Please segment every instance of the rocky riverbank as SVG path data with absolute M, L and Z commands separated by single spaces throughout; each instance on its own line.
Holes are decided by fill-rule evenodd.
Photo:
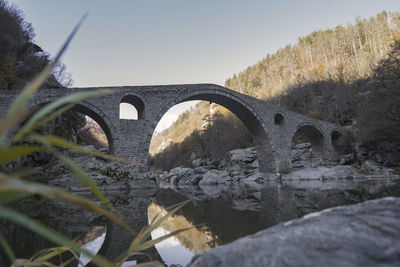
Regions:
M 255 148 L 238 149 L 230 151 L 220 162 L 207 159 L 193 159 L 193 168 L 178 167 L 164 173 L 148 172 L 140 172 L 136 167 L 91 157 L 78 152 L 65 152 L 68 157 L 81 166 L 98 185 L 109 194 L 118 194 L 118 201 L 124 202 L 123 196 L 135 195 L 139 192 L 148 192 L 145 198 L 136 200 L 131 203 L 141 201 L 143 208 L 158 188 L 170 188 L 187 198 L 199 201 L 222 198 L 230 201 L 232 210 L 245 210 L 258 212 L 275 201 L 266 201 L 265 196 L 275 195 L 284 203 L 291 203 L 292 217 L 278 208 L 282 222 L 319 210 L 344 204 L 340 195 L 350 199 L 350 203 L 397 194 L 400 177 L 392 169 L 380 166 L 371 161 L 366 161 L 359 166 L 347 165 L 345 161 L 339 158 L 337 162 L 325 161 L 313 155 L 309 144 L 301 144 L 294 147 L 292 154 L 293 172 L 286 174 L 261 174 L 258 170 L 258 160 Z M 364 264 L 394 266 L 398 263 L 398 258 L 393 257 L 399 253 L 400 225 L 398 216 L 400 200 L 395 198 L 386 198 L 352 206 L 335 208 L 274 226 L 258 233 L 201 253 L 193 258 L 189 266 L 295 266 L 298 262 L 293 260 L 298 257 L 303 265 L 324 265 L 355 266 Z M 53 165 L 40 173 L 40 177 L 48 179 L 47 184 L 74 192 L 84 192 L 89 190 L 73 177 L 62 163 L 55 161 Z M 342 260 L 334 264 L 337 256 Z M 132 212 L 130 205 L 126 212 Z M 393 234 L 386 235 L 386 230 Z M 345 252 L 353 251 L 350 255 Z M 235 260 L 236 254 L 240 259 Z
M 400 198 L 394 198 L 390 197 L 377 200 L 372 200 L 354 205 L 337 207 L 309 214 L 300 219 L 285 222 L 261 231 L 253 235 L 247 236 L 231 243 L 198 254 L 193 257 L 188 267 L 227 266 L 231 267 L 262 266 L 400 266 Z
M 203 191 L 207 194 L 216 194 L 221 191 L 225 191 L 232 187 L 242 184 L 256 188 L 269 181 L 281 182 L 286 181 L 333 181 L 341 179 L 351 180 L 356 179 L 399 179 L 400 175 L 393 169 L 379 165 L 368 159 L 359 166 L 347 165 L 347 161 L 343 160 L 346 156 L 339 158 L 335 161 L 327 161 L 313 155 L 310 144 L 305 143 L 294 146 L 292 150 L 292 159 L 293 171 L 285 174 L 269 173 L 259 173 L 257 153 L 254 147 L 229 151 L 222 160 L 218 161 L 210 159 L 193 159 L 193 168 L 177 167 L 171 170 L 160 173 L 154 171 L 142 172 L 135 166 L 114 162 L 92 157 L 78 152 L 69 151 L 64 153 L 84 169 L 95 182 L 104 190 L 128 190 L 132 188 L 154 188 L 158 187 L 165 188 L 186 188 L 183 190 Z M 40 179 L 47 181 L 49 185 L 60 187 L 69 191 L 88 191 L 86 187 L 78 182 L 61 162 L 56 161 L 50 167 L 39 173 Z M 95 149 L 91 146 L 86 146 L 87 149 Z
M 161 187 L 172 186 L 180 186 L 194 185 L 202 187 L 213 185 L 229 185 L 233 183 L 244 182 L 251 182 L 262 183 L 268 180 L 276 180 L 280 181 L 291 180 L 325 180 L 348 179 L 395 178 L 399 177 L 393 169 L 381 166 L 371 160 L 366 160 L 359 166 L 349 165 L 348 155 L 343 156 L 334 161 L 324 160 L 312 154 L 311 145 L 307 143 L 303 143 L 293 147 L 292 152 L 292 163 L 293 171 L 285 174 L 273 173 L 259 173 L 257 153 L 254 147 L 243 149 L 236 149 L 228 152 L 224 158 L 219 162 L 211 159 L 197 159 L 193 160 L 193 168 L 176 167 L 168 172 L 164 172 L 156 178 L 158 183 Z

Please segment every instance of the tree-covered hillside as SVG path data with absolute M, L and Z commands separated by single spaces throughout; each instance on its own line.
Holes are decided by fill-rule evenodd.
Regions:
M 319 81 L 327 81 L 342 82 L 348 84 L 356 80 L 370 76 L 378 61 L 386 56 L 390 50 L 392 41 L 400 39 L 400 12 L 391 13 L 383 12 L 368 19 L 357 19 L 355 23 L 345 26 L 338 26 L 333 29 L 319 30 L 298 39 L 298 43 L 294 45 L 288 45 L 284 48 L 271 55 L 267 55 L 263 60 L 230 78 L 226 81 L 225 86 L 249 95 L 265 99 L 283 94 L 291 88 L 301 87 L 307 84 Z
M 225 86 L 231 89 L 276 103 L 297 112 L 320 119 L 352 127 L 352 134 L 356 142 L 366 145 L 369 150 L 368 155 L 379 162 L 389 165 L 400 164 L 400 143 L 398 139 L 400 126 L 398 120 L 400 97 L 399 85 L 400 75 L 399 63 L 400 43 L 400 12 L 391 13 L 383 12 L 368 19 L 357 19 L 355 23 L 326 30 L 319 30 L 299 39 L 295 45 L 288 45 L 272 55 L 267 55 L 263 60 L 228 79 Z M 223 123 L 229 132 L 236 131 L 245 132 L 241 123 L 226 116 L 215 117 L 207 132 L 203 129 L 186 127 L 191 118 L 181 118 L 167 131 L 168 135 L 157 137 L 172 140 L 177 144 L 172 144 L 154 159 L 155 166 L 169 168 L 180 165 L 190 165 L 190 154 L 186 148 L 197 146 L 187 144 L 196 141 L 204 144 L 211 140 L 219 144 L 225 144 L 222 136 L 210 136 L 214 128 L 221 128 L 218 124 Z M 184 141 L 169 138 L 177 132 L 181 132 L 183 128 L 188 132 L 196 131 Z M 243 147 L 237 138 L 234 144 L 230 143 L 224 147 L 219 146 L 219 155 L 235 147 Z M 208 114 L 204 106 L 202 112 L 195 110 L 191 113 Z M 209 150 L 200 155 L 215 156 Z M 165 163 L 168 154 L 173 159 Z M 248 142 L 249 138 L 241 138 L 243 141 Z M 193 138 L 197 133 L 199 138 Z M 207 144 L 203 147 L 213 147 Z M 389 151 L 385 157 L 385 151 Z
M 49 62 L 49 54 L 43 51 L 39 46 L 34 43 L 34 30 L 31 24 L 25 21 L 22 12 L 16 6 L 9 4 L 7 0 L 0 0 L 0 89 L 20 89 L 26 82 L 30 80 L 44 68 Z M 72 81 L 69 75 L 65 71 L 65 65 L 59 64 L 48 81 L 45 86 L 53 87 L 70 86 Z

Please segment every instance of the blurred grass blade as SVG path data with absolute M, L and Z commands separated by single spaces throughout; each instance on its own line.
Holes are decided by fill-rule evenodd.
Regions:
M 38 264 L 46 262 L 50 259 L 54 257 L 62 254 L 67 251 L 70 251 L 70 249 L 66 247 L 58 247 L 54 248 L 50 248 L 40 251 L 40 252 L 29 259 L 32 263 L 34 263 Z
M 24 108 L 26 104 L 32 96 L 48 78 L 62 55 L 65 51 L 74 36 L 87 16 L 87 14 L 85 14 L 75 27 L 51 63 L 44 68 L 39 75 L 35 77 L 32 81 L 27 84 L 23 90 L 14 101 L 9 110 L 8 116 L 12 116 L 15 113 Z
M 0 231 L 0 245 L 2 249 L 9 259 L 11 263 L 15 261 L 15 255 L 11 247 L 7 241 L 4 237 L 2 233 Z
M 41 108 L 31 116 L 27 123 L 18 131 L 12 140 L 13 143 L 21 139 L 23 136 L 32 131 L 35 126 L 39 121 L 47 116 L 56 110 L 64 106 L 72 103 L 76 103 L 83 100 L 94 97 L 112 93 L 111 90 L 104 89 L 102 90 L 98 90 L 83 92 L 79 92 L 67 95 L 53 102 L 47 104 Z
M 130 248 L 134 251 L 141 251 L 151 247 L 160 242 L 168 238 L 176 235 L 180 233 L 193 228 L 194 227 L 187 227 L 189 228 L 185 228 L 177 230 L 165 235 L 160 237 L 153 240 L 149 240 L 143 243 L 137 245 L 136 247 L 132 248 Z
M 47 198 L 58 201 L 64 201 L 81 207 L 87 210 L 93 211 L 103 215 L 121 226 L 131 233 L 135 233 L 132 229 L 117 216 L 111 212 L 104 209 L 99 206 L 94 202 L 88 199 L 66 192 L 47 186 L 37 183 L 30 182 L 24 181 L 13 181 L 8 184 L 0 186 L 0 194 L 9 192 L 18 193 L 23 193 L 38 194 Z
M 48 122 L 49 122 L 57 117 L 61 115 L 75 106 L 74 102 L 73 104 L 69 104 L 49 114 L 40 120 L 28 130 L 23 128 L 26 126 L 24 125 L 22 126 L 20 130 L 22 132 L 18 135 L 22 136 L 28 133 L 29 132 L 31 132 Z M 15 139 L 16 137 L 12 138 Z
M 40 169 L 42 168 L 38 167 L 35 167 L 37 168 L 30 168 L 15 172 L 10 174 L 6 174 L 0 173 L 0 186 L 5 183 L 9 181 L 9 180 L 23 178 L 31 174 Z
M 10 131 L 14 129 L 23 121 L 29 116 L 30 112 L 29 110 L 20 110 L 22 111 L 15 112 L 13 115 L 9 116 L 0 122 L 0 143 L 6 134 Z
M 67 247 L 54 247 L 56 248 L 51 248 L 45 249 L 41 251 L 30 258 L 29 261 L 35 264 L 41 264 L 45 263 L 52 258 L 56 256 L 61 256 L 62 254 L 66 252 L 70 252 L 73 256 L 74 257 L 67 261 L 68 263 L 74 260 L 75 259 L 79 261 L 79 258 L 77 254 L 69 248 Z M 67 265 L 64 262 L 63 266 Z
M 79 247 L 79 245 L 68 239 L 56 231 L 43 225 L 27 216 L 16 211 L 5 207 L 0 205 L 0 218 L 8 220 L 18 224 L 40 235 L 46 239 L 52 242 L 61 246 L 66 246 L 76 253 L 82 253 L 90 257 L 94 257 L 92 261 L 100 266 L 109 267 L 113 266 L 111 262 L 102 257 L 98 255 L 94 256 L 89 252 Z
M 174 208 L 172 209 L 166 214 L 160 218 L 154 221 L 154 219 L 150 224 L 150 225 L 143 228 L 133 241 L 130 246 L 128 252 L 128 254 L 130 254 L 138 250 L 134 250 L 139 247 L 140 247 L 141 244 L 145 243 L 150 236 L 151 232 L 162 224 L 162 222 L 163 222 L 174 214 L 185 205 L 191 201 L 187 200 L 174 206 Z
M 43 151 L 45 149 L 44 148 L 40 146 L 28 145 L 15 145 L 17 146 L 4 147 L 0 147 L 0 166 L 1 166 L 6 163 L 14 160 L 21 157 L 29 154 L 35 152 Z
M 55 146 L 73 150 L 91 155 L 114 161 L 124 162 L 125 163 L 137 165 L 143 165 L 140 163 L 134 162 L 123 158 L 117 157 L 99 152 L 87 149 L 75 144 L 68 141 L 63 138 L 55 136 L 30 135 L 32 136 L 29 136 L 32 140 L 40 142 L 47 142 Z
M 29 197 L 31 194 L 27 192 L 0 192 L 0 205 L 4 205 L 9 204 L 22 199 Z M 0 189 L 1 191 L 1 186 Z
M 56 267 L 60 267 L 69 266 L 70 263 L 76 259 L 74 257 L 66 261 L 62 264 L 61 264 Z M 78 261 L 79 263 L 79 258 Z
M 90 178 L 83 168 L 73 162 L 73 161 L 66 157 L 58 154 L 56 156 L 61 160 L 62 160 L 68 169 L 73 173 L 75 177 L 81 181 L 85 186 L 89 188 L 91 192 L 95 195 L 101 200 L 103 201 L 108 208 L 113 209 L 113 206 L 98 187 L 96 183 Z
M 142 251 L 144 246 L 143 244 L 147 242 L 150 235 L 152 231 L 161 225 L 161 223 L 167 219 L 174 214 L 185 205 L 191 201 L 189 200 L 182 202 L 172 206 L 174 208 L 168 207 L 169 212 L 165 215 L 158 219 L 158 213 L 148 226 L 143 227 L 131 243 L 130 247 L 119 255 L 114 261 L 117 265 L 118 263 L 122 264 L 125 259 L 130 255 L 135 252 Z
M 41 140 L 43 144 L 43 145 L 47 147 L 58 159 L 62 161 L 65 165 L 73 174 L 73 175 L 87 187 L 88 187 L 91 192 L 102 200 L 105 205 L 110 209 L 114 209 L 112 205 L 102 192 L 98 187 L 96 183 L 90 178 L 83 168 L 76 164 L 71 160 L 69 158 L 62 155 L 57 152 L 52 145 L 43 139 Z

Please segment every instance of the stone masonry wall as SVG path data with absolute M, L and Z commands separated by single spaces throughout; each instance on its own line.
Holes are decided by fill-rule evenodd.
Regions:
M 260 160 L 260 171 L 267 172 L 288 172 L 291 168 L 289 152 L 293 136 L 302 126 L 314 129 L 323 136 L 321 145 L 324 157 L 330 157 L 335 153 L 332 144 L 331 137 L 333 131 L 342 132 L 336 125 L 310 118 L 263 101 L 214 84 L 188 84 L 186 85 L 133 86 L 118 87 L 49 89 L 39 91 L 29 103 L 28 108 L 53 101 L 58 98 L 74 92 L 86 91 L 100 89 L 109 89 L 114 93 L 80 102 L 76 105 L 76 110 L 94 119 L 106 132 L 110 146 L 111 153 L 139 162 L 146 166 L 150 142 L 156 126 L 164 114 L 173 106 L 179 103 L 190 100 L 205 100 L 219 104 L 227 108 L 240 118 L 252 134 L 256 144 Z M 139 120 L 131 120 L 119 119 L 119 107 L 122 100 L 127 101 L 135 106 L 140 113 Z M 9 108 L 19 91 L 0 91 L 0 119 L 5 118 Z M 283 120 L 276 124 L 275 117 L 277 113 Z

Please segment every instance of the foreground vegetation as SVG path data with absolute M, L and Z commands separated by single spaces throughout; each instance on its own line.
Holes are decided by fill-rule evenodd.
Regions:
M 49 80 L 55 79 L 54 70 L 58 63 L 61 56 L 66 49 L 80 25 L 82 20 L 75 28 L 53 61 L 49 61 L 47 56 L 38 56 L 35 51 L 21 61 L 27 59 L 43 63 L 41 68 L 28 71 L 32 75 L 37 75 L 30 82 L 17 66 L 10 63 L 9 58 L 3 54 L 0 58 L 1 67 L 7 67 L 5 72 L 3 68 L 0 73 L 2 89 L 14 89 L 23 84 L 25 85 L 21 92 L 13 101 L 5 118 L 0 121 L 0 219 L 8 224 L 15 224 L 23 227 L 41 236 L 55 246 L 46 248 L 27 258 L 21 258 L 12 248 L 19 245 L 8 234 L 0 229 L 0 259 L 5 260 L 4 255 L 11 266 L 67 266 L 78 263 L 80 254 L 90 257 L 93 263 L 99 266 L 120 266 L 132 255 L 152 246 L 161 241 L 187 229 L 182 229 L 151 241 L 150 233 L 186 203 L 178 204 L 171 208 L 165 216 L 158 216 L 138 233 L 134 233 L 131 227 L 125 223 L 111 203 L 97 185 L 82 168 L 61 153 L 62 150 L 74 150 L 105 159 L 133 164 L 126 160 L 86 149 L 57 136 L 45 134 L 39 134 L 40 129 L 52 122 L 62 114 L 73 108 L 74 104 L 85 99 L 112 93 L 108 90 L 101 90 L 70 94 L 55 101 L 44 105 L 34 111 L 25 109 L 26 105 L 34 94 Z M 79 244 L 53 229 L 32 218 L 28 214 L 31 208 L 23 204 L 33 201 L 35 196 L 40 199 L 47 199 L 77 206 L 101 215 L 124 228 L 127 232 L 136 234 L 129 247 L 116 258 L 111 260 L 98 255 L 93 255 Z M 31 175 L 41 170 L 44 166 L 36 168 L 29 166 L 21 167 L 18 163 L 20 159 L 33 153 L 50 153 L 56 159 L 63 163 L 75 178 L 86 187 L 101 201 L 101 205 L 93 201 L 46 185 L 38 182 Z M 4 43 L 16 41 L 6 49 L 0 52 L 15 53 L 12 49 L 24 42 L 29 45 L 35 47 L 32 43 L 33 30 L 31 26 L 23 21 L 21 13 L 14 7 L 10 6 L 5 1 L 0 0 L 1 27 L 7 25 L 7 29 L 1 28 L 2 33 L 0 41 Z M 164 266 L 158 262 L 151 262 L 145 266 Z M 17 59 L 14 54 L 10 60 Z M 8 263 L 1 261 L 2 266 Z M 29 62 L 21 62 L 22 66 Z M 9 29 L 11 33 L 7 35 Z

